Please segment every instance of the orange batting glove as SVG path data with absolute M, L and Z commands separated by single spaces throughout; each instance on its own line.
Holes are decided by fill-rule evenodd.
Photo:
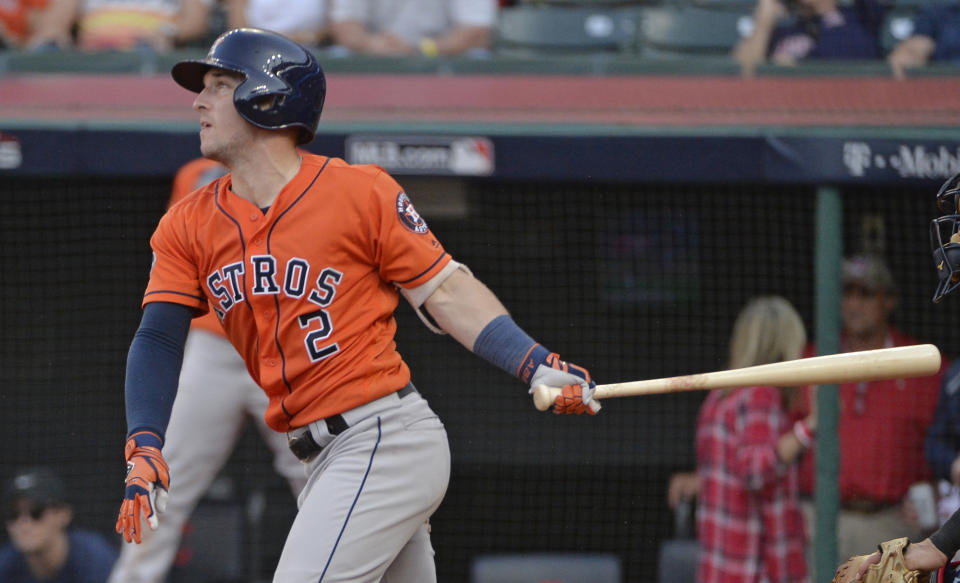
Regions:
M 583 367 L 561 360 L 558 355 L 537 344 L 531 350 L 521 367 L 521 378 L 530 384 L 530 393 L 537 386 L 541 384 L 554 387 L 561 387 L 561 394 L 556 397 L 553 408 L 555 414 L 579 414 L 587 413 L 594 415 L 601 410 L 600 403 L 593 396 L 596 385 L 591 379 L 589 372 Z
M 572 384 L 563 386 L 560 394 L 555 398 L 553 410 L 555 414 L 567 413 L 570 414 L 582 414 L 588 411 L 588 406 L 583 402 L 582 387 L 580 384 Z M 589 414 L 595 414 L 593 410 L 589 410 Z
M 126 541 L 140 543 L 142 531 L 140 518 L 141 512 L 153 531 L 158 527 L 157 514 L 165 511 L 169 486 L 169 469 L 161 453 L 162 441 L 158 435 L 149 431 L 139 431 L 130 436 L 126 441 L 125 450 L 127 469 L 124 498 L 116 525 L 116 531 L 124 536 Z

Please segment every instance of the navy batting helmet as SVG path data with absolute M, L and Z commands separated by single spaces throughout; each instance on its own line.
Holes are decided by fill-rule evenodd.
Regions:
M 312 141 L 319 121 L 326 92 L 324 73 L 319 63 L 310 51 L 284 36 L 268 31 L 250 28 L 239 28 L 227 32 L 218 37 L 203 60 L 185 60 L 174 65 L 171 72 L 175 82 L 187 89 L 198 94 L 203 88 L 203 76 L 213 67 L 242 74 L 246 78 L 234 90 L 234 103 L 239 114 L 253 125 L 266 129 L 299 128 L 298 144 Z

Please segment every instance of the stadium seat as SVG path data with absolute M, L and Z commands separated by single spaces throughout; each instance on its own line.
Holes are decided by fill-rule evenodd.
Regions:
M 676 5 L 664 5 L 643 9 L 638 40 L 640 55 L 646 57 L 729 56 L 740 38 L 747 35 L 752 25 L 750 9 L 736 10 Z
M 471 568 L 470 583 L 538 583 L 546 581 L 553 583 L 580 583 L 588 581 L 592 583 L 621 583 L 621 564 L 618 556 L 610 554 L 529 553 L 531 554 L 511 554 L 481 555 L 474 559 Z
M 658 570 L 657 583 L 696 583 L 696 573 L 700 547 L 696 539 L 671 538 L 660 542 L 658 557 Z
M 606 52 L 614 53 L 634 50 L 636 35 L 636 11 L 628 8 L 602 8 L 522 5 L 503 9 L 499 14 L 496 32 L 496 49 L 499 54 L 548 52 L 555 55 L 558 51 L 572 53 Z
M 674 520 L 674 530 L 673 537 L 661 541 L 659 546 L 657 583 L 696 583 L 696 573 L 700 550 L 699 544 L 695 536 L 695 500 L 681 500 L 673 510 Z

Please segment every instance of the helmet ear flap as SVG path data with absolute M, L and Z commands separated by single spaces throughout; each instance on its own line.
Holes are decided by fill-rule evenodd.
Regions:
M 270 94 L 251 101 L 251 106 L 252 108 L 265 113 L 271 113 L 280 110 L 283 106 L 286 96 L 282 94 Z

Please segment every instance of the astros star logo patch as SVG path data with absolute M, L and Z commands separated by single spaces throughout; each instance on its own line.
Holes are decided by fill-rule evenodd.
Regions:
M 424 220 L 415 209 L 408 196 L 402 190 L 397 194 L 396 207 L 398 217 L 403 225 L 408 229 L 418 234 L 424 234 L 428 232 L 428 226 Z

